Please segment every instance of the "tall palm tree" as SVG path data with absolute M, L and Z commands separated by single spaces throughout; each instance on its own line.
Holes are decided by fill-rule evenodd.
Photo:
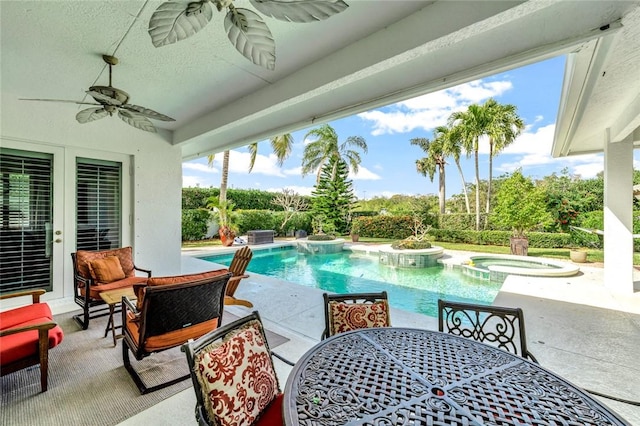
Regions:
M 343 143 L 338 144 L 338 135 L 330 125 L 326 124 L 311 130 L 305 135 L 305 139 L 310 136 L 316 138 L 306 146 L 303 154 L 302 165 L 302 175 L 304 176 L 313 172 L 317 172 L 316 182 L 319 182 L 321 169 L 323 165 L 333 158 L 340 159 L 349 165 L 353 172 L 357 174 L 361 160 L 360 153 L 350 147 L 352 146 L 361 150 L 366 154 L 368 150 L 365 139 L 359 136 L 350 136 Z M 338 161 L 335 161 L 331 176 L 335 179 Z
M 457 129 L 446 126 L 439 126 L 434 129 L 434 134 L 438 139 L 442 140 L 442 151 L 445 157 L 453 157 L 455 163 L 461 179 L 467 215 L 470 214 L 470 206 L 466 182 L 463 173 L 460 162 L 460 158 L 462 150 L 462 143 L 461 138 Z
M 492 185 L 492 171 L 493 157 L 501 152 L 515 140 L 525 128 L 524 122 L 517 114 L 517 107 L 511 104 L 500 104 L 491 98 L 484 103 L 483 108 L 486 110 L 488 123 L 487 128 L 487 134 L 489 138 L 489 175 L 487 191 L 486 209 L 486 213 L 490 213 L 490 204 Z
M 450 127 L 455 128 L 459 134 L 463 149 L 468 153 L 473 152 L 475 165 L 476 193 L 475 201 L 476 215 L 476 230 L 480 230 L 480 191 L 479 164 L 479 141 L 480 137 L 486 134 L 487 124 L 485 109 L 481 106 L 476 104 L 471 104 L 466 111 L 461 111 L 455 112 L 450 116 L 449 121 Z
M 412 145 L 416 145 L 420 147 L 427 156 L 416 160 L 416 168 L 418 172 L 424 176 L 428 176 L 432 183 L 436 171 L 438 171 L 439 180 L 438 184 L 439 190 L 439 209 L 441 214 L 445 214 L 446 187 L 445 189 L 445 173 L 446 159 L 443 150 L 443 141 L 437 137 L 431 141 L 425 138 L 413 138 L 409 141 Z
M 229 167 L 229 163 L 230 151 L 226 149 L 223 154 L 223 161 L 221 182 L 220 186 L 219 201 L 222 203 L 226 202 L 227 198 L 227 188 Z M 215 153 L 207 156 L 208 163 L 209 167 L 212 167 L 215 156 Z
M 288 133 L 273 137 L 269 139 L 273 153 L 276 155 L 278 167 L 282 167 L 284 162 L 290 155 L 292 151 L 292 146 L 294 142 L 292 135 Z M 250 153 L 250 159 L 249 172 L 251 172 L 255 164 L 258 150 L 258 141 L 247 145 Z

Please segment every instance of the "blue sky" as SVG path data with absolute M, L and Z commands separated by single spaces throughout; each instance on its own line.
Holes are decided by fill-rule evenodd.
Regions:
M 494 177 L 521 167 L 524 174 L 537 179 L 568 167 L 570 173 L 589 179 L 604 169 L 602 154 L 595 154 L 555 159 L 550 156 L 561 90 L 565 60 L 564 56 L 509 71 L 441 91 L 331 122 L 341 142 L 350 136 L 362 136 L 368 144 L 368 154 L 363 155 L 359 172 L 350 174 L 357 197 L 361 199 L 398 194 L 416 195 L 437 194 L 437 173 L 433 182 L 416 172 L 415 161 L 424 156 L 423 150 L 409 143 L 411 138 L 422 137 L 431 139 L 434 127 L 445 124 L 452 112 L 465 109 L 469 104 L 482 103 L 492 96 L 500 103 L 515 105 L 526 126 L 525 130 L 512 145 L 494 159 Z M 245 147 L 231 150 L 229 180 L 229 188 L 257 189 L 277 192 L 284 188 L 290 188 L 301 194 L 310 195 L 315 181 L 315 175 L 301 176 L 301 159 L 305 144 L 304 136 L 311 128 L 293 133 L 294 145 L 292 154 L 282 167 L 278 167 L 268 141 L 260 141 L 256 163 L 252 172 L 248 174 L 249 154 Z M 206 157 L 183 163 L 183 187 L 220 187 L 222 153 L 216 155 L 213 168 L 208 167 Z M 446 198 L 462 192 L 461 180 L 452 159 L 446 170 Z M 480 141 L 480 179 L 488 179 L 488 146 Z M 465 180 L 472 183 L 475 178 L 473 157 L 463 157 L 461 161 Z

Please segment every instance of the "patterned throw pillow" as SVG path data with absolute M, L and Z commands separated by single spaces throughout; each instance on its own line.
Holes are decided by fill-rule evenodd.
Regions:
M 195 356 L 195 372 L 202 389 L 204 403 L 210 419 L 215 419 L 221 426 L 237 426 L 253 424 L 260 414 L 279 394 L 278 384 L 271 358 L 261 331 L 261 327 L 259 321 L 251 321 L 221 341 L 210 344 Z
M 114 256 L 111 256 L 94 260 L 89 263 L 89 268 L 91 275 L 96 282 L 101 283 L 110 283 L 119 280 L 124 279 L 126 276 L 121 265 L 118 257 Z
M 379 327 L 386 327 L 390 325 L 388 322 L 388 305 L 383 301 L 379 301 L 372 303 L 348 303 L 332 301 L 329 304 L 329 317 L 330 335 L 336 334 L 356 329 Z

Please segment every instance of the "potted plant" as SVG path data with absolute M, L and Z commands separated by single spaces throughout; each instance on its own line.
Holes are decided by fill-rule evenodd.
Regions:
M 361 229 L 361 225 L 360 221 L 356 218 L 357 219 L 352 220 L 351 225 L 350 235 L 351 235 L 352 242 L 358 242 Z
M 236 236 L 237 228 L 233 221 L 233 210 L 236 205 L 232 202 L 227 200 L 221 201 L 216 197 L 211 197 L 207 206 L 212 212 L 213 218 L 217 223 L 219 227 L 218 231 L 221 241 L 224 246 L 231 246 L 233 243 Z
M 496 195 L 497 201 L 491 219 L 499 226 L 512 229 L 512 235 L 510 239 L 511 254 L 527 256 L 528 252 L 528 239 L 525 234 L 528 231 L 551 221 L 551 217 L 545 208 L 545 195 L 541 188 L 535 186 L 531 179 L 523 176 L 519 169 L 503 181 Z

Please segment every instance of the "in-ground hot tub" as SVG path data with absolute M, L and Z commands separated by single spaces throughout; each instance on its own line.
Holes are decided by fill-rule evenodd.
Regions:
M 559 261 L 555 261 L 543 258 L 518 256 L 512 255 L 476 255 L 469 257 L 469 261 L 463 263 L 462 268 L 466 275 L 474 276 L 480 278 L 504 281 L 507 275 L 518 275 L 544 277 L 558 277 L 573 276 L 579 272 L 579 267 L 570 263 Z

